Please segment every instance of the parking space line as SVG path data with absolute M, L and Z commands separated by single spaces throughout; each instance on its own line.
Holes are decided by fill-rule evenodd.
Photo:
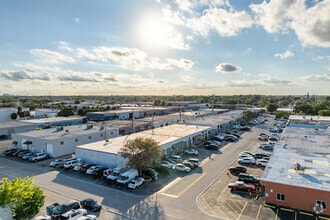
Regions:
M 246 207 L 248 203 L 246 202 L 238 217 L 237 220 L 240 219 L 244 211 L 244 210 Z
M 262 206 L 263 205 L 259 205 L 259 209 L 257 213 L 256 219 L 259 219 L 259 216 L 261 212 Z
M 175 179 L 160 190 L 157 192 L 160 193 L 162 194 L 162 193 L 173 185 L 182 180 L 182 178 L 180 177 L 178 177 Z

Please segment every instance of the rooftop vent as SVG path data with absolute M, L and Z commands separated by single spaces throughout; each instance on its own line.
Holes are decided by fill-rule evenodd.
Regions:
M 295 163 L 294 165 L 294 169 L 297 171 L 304 171 L 305 169 L 306 168 L 300 165 L 302 164 L 298 163 Z
M 87 127 L 87 129 L 92 129 L 93 127 L 93 125 L 92 124 L 88 124 Z
M 63 126 L 59 127 L 58 128 L 57 126 L 56 131 L 62 131 L 63 130 Z

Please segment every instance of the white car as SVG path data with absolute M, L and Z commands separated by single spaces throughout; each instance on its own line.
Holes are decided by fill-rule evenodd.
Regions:
M 160 166 L 172 169 L 176 168 L 174 167 L 176 166 L 172 163 L 168 161 L 163 160 L 160 162 Z
M 254 164 L 255 164 L 255 159 L 251 157 L 249 158 L 238 159 L 237 163 L 238 162 L 240 164 L 251 164 L 249 165 Z
M 191 155 L 198 155 L 199 152 L 197 150 L 193 149 L 189 149 L 185 150 L 185 153 Z
M 188 172 L 187 173 L 191 171 L 191 169 L 183 164 L 181 163 L 177 163 L 176 166 L 176 170 L 184 172 Z
M 80 171 L 81 166 L 82 166 L 86 163 L 82 162 L 80 162 L 74 166 L 73 169 L 73 170 L 78 171 Z
M 260 159 L 256 161 L 256 165 L 265 167 L 266 165 L 267 167 L 268 161 L 269 160 L 264 159 Z
M 264 141 L 268 141 L 269 137 L 268 135 L 260 135 L 258 138 L 259 140 Z
M 64 219 L 76 220 L 81 217 L 87 215 L 87 210 L 85 209 L 72 209 L 68 211 L 61 215 Z
M 238 154 L 240 155 L 251 155 L 249 156 L 254 157 L 254 153 L 253 153 L 249 151 L 243 151 Z
M 47 215 L 41 215 L 39 216 L 38 216 L 32 219 L 33 220 L 51 220 L 51 216 Z
M 86 170 L 86 174 L 92 175 L 93 174 L 95 169 L 101 166 L 93 166 L 91 167 L 90 168 Z
M 135 187 L 141 186 L 143 184 L 144 180 L 144 178 L 140 177 L 137 178 L 133 180 L 128 184 L 128 188 L 135 189 L 137 188 Z
M 239 154 L 238 156 L 238 160 L 239 159 L 251 158 L 254 159 L 252 158 L 254 157 L 249 154 Z

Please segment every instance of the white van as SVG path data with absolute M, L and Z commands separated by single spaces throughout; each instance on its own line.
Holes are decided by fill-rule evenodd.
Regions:
M 67 161 L 64 163 L 63 167 L 67 169 L 70 168 L 72 168 L 80 162 L 81 162 L 81 160 L 79 157 L 78 159 Z
M 135 179 L 138 175 L 138 171 L 135 169 L 132 168 L 127 171 L 121 174 L 117 180 L 117 183 L 120 184 L 125 185 L 123 184 L 128 184 L 131 180 Z
M 115 183 L 116 181 L 120 176 L 120 175 L 130 169 L 129 167 L 119 166 L 118 167 L 114 169 L 110 172 L 108 176 L 106 176 L 106 180 L 110 182 L 111 183 Z

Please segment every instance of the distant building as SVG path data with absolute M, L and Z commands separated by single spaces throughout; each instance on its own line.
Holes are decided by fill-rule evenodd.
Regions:
M 11 119 L 11 114 L 14 113 L 18 112 L 17 111 L 17 109 L 13 108 L 1 108 L 0 111 L 0 122 L 4 122 L 13 121 L 12 117 Z
M 115 167 L 119 165 L 125 165 L 128 161 L 121 156 L 121 147 L 128 141 L 138 137 L 147 138 L 151 138 L 158 142 L 164 151 L 164 155 L 168 157 L 175 154 L 183 153 L 185 149 L 197 147 L 200 142 L 200 137 L 204 137 L 208 133 L 209 127 L 207 126 L 200 126 L 177 124 L 140 132 L 132 134 L 113 138 L 106 141 L 101 141 L 77 146 L 76 151 L 76 156 L 89 163 L 95 163 L 109 167 Z
M 12 135 L 13 144 L 15 144 L 17 148 L 22 149 L 28 149 L 34 152 L 47 152 L 50 156 L 55 157 L 71 154 L 75 152 L 75 147 L 79 145 L 110 139 L 114 137 L 118 136 L 118 129 L 114 128 L 108 128 L 104 126 L 94 126 L 90 124 L 85 125 L 65 126 L 47 129 L 38 130 L 22 133 Z
M 330 216 L 330 162 L 329 158 L 330 152 L 330 133 L 329 129 L 330 121 L 330 117 L 306 116 L 290 116 L 288 126 L 285 128 L 280 140 L 276 146 L 272 156 L 261 178 L 261 183 L 265 188 L 265 199 L 266 203 L 272 204 L 283 207 L 312 212 L 323 215 Z

